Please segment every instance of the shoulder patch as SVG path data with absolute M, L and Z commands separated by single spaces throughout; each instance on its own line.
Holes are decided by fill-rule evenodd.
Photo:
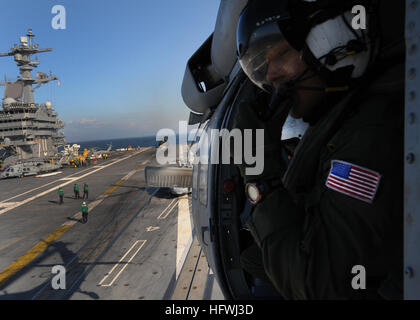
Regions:
M 331 160 L 331 168 L 326 182 L 326 186 L 331 189 L 357 199 L 370 203 L 372 203 L 377 191 L 381 177 L 381 175 L 375 171 L 350 163 L 339 160 Z

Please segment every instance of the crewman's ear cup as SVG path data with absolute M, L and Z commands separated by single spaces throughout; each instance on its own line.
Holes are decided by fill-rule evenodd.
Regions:
M 316 59 L 320 59 L 321 64 L 325 65 L 328 70 L 333 71 L 348 66 L 354 66 L 354 69 L 351 75 L 352 78 L 359 78 L 364 74 L 368 67 L 371 57 L 371 45 L 367 42 L 365 49 L 355 54 L 349 55 L 344 55 L 348 52 L 346 48 L 351 41 L 360 41 L 356 37 L 354 33 L 358 34 L 361 39 L 363 35 L 361 30 L 351 30 L 346 24 L 341 16 L 326 21 L 312 28 L 309 33 L 306 39 L 306 45 Z M 344 14 L 344 18 L 351 23 L 354 15 L 349 11 Z M 345 53 L 342 55 L 334 54 L 331 51 L 337 48 L 342 48 L 341 53 Z

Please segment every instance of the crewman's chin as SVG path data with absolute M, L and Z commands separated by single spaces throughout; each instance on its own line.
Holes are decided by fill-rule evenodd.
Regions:
M 292 109 L 290 112 L 290 116 L 295 119 L 301 119 L 302 117 L 302 115 L 293 111 Z
M 292 106 L 289 114 L 290 114 L 291 117 L 296 119 L 300 119 L 304 116 L 301 104 L 301 100 L 302 100 L 298 93 L 294 92 L 292 97 L 293 99 Z

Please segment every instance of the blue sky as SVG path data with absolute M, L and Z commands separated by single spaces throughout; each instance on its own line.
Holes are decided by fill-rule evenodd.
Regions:
M 55 81 L 36 90 L 35 97 L 37 104 L 51 99 L 55 109 L 66 123 L 64 131 L 68 141 L 77 141 L 154 135 L 161 128 L 177 128 L 179 120 L 188 120 L 188 109 L 181 98 L 181 84 L 187 60 L 214 30 L 219 0 L 47 0 L 4 1 L 0 15 L 0 52 L 7 52 L 31 27 L 40 48 L 53 47 L 53 52 L 39 54 L 40 66 L 32 72 L 47 72 L 51 69 L 61 80 L 61 87 Z M 55 30 L 50 26 L 54 15 L 50 12 L 54 5 L 63 5 L 66 10 L 66 30 Z M 15 78 L 19 73 L 12 57 L 0 57 L 0 80 L 6 73 L 9 78 Z M 1 99 L 4 87 L 0 87 Z

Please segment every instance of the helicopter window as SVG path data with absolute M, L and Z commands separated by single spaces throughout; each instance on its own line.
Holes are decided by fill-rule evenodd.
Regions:
M 207 200 L 208 172 L 208 164 L 204 164 L 200 163 L 199 168 L 199 195 L 200 201 L 202 205 L 207 206 Z
M 192 194 L 193 199 L 197 199 L 198 194 L 197 189 L 198 191 L 198 169 L 196 166 L 194 170 L 193 168 L 193 172 L 192 183 L 193 183 Z
M 193 163 L 193 174 L 192 181 L 193 185 L 192 194 L 193 199 L 198 199 L 198 198 L 200 192 L 200 199 L 203 205 L 207 206 L 207 198 L 205 200 L 200 187 L 201 183 L 201 179 L 208 179 L 204 174 L 202 175 L 198 172 L 202 170 L 200 162 L 196 163 L 192 159 Z M 193 141 L 191 146 L 195 145 L 200 143 L 200 139 L 201 133 L 206 131 L 206 129 L 209 124 L 209 119 L 203 123 L 199 125 L 198 131 L 192 140 Z M 201 148 L 197 148 L 194 152 L 194 158 L 200 158 Z M 207 197 L 207 189 L 206 194 L 205 198 Z M 201 176 L 201 178 L 198 177 Z

